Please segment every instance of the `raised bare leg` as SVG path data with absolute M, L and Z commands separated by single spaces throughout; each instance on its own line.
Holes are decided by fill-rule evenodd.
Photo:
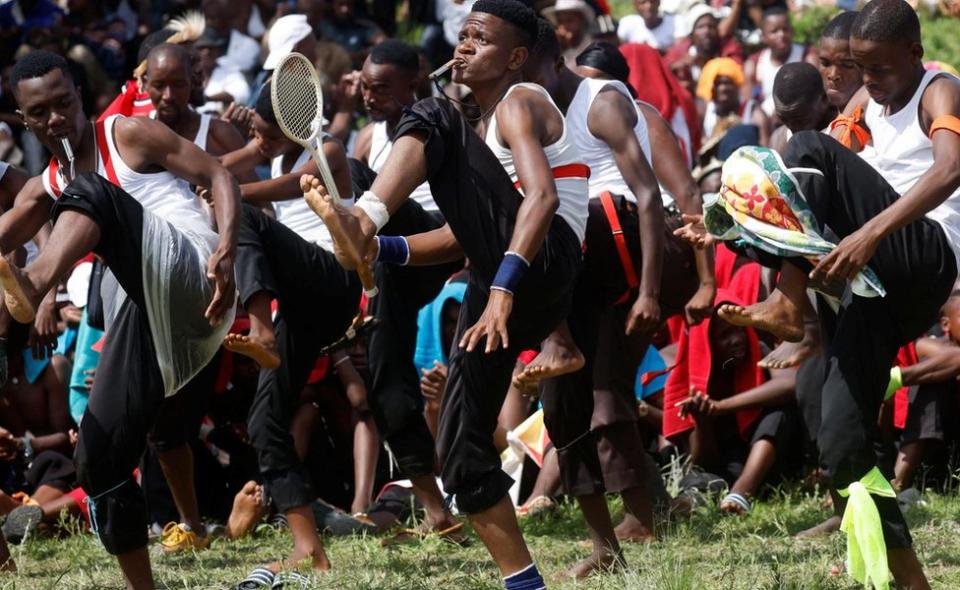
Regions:
M 264 291 L 260 291 L 251 296 L 245 304 L 250 320 L 250 328 L 249 335 L 230 333 L 224 338 L 224 346 L 230 351 L 250 357 L 264 369 L 274 369 L 280 366 L 280 358 L 277 352 L 277 346 L 273 326 L 270 294 Z
M 803 311 L 804 323 L 804 334 L 801 342 L 783 342 L 767 355 L 758 363 L 759 367 L 769 369 L 784 369 L 798 366 L 810 358 L 819 353 L 821 344 L 819 318 L 808 297 Z
M 788 262 L 783 262 L 780 280 L 777 287 L 766 300 L 746 307 L 737 305 L 727 304 L 719 306 L 718 315 L 724 320 L 734 325 L 749 327 L 768 332 L 785 341 L 792 342 L 800 342 L 804 335 L 803 305 L 806 298 L 806 290 L 809 279 L 802 270 Z
M 38 305 L 43 297 L 49 290 L 78 259 L 95 248 L 100 239 L 100 227 L 87 215 L 70 210 L 61 213 L 46 244 L 34 262 L 28 267 L 22 270 L 16 269 L 4 258 L 0 258 L 0 285 L 3 289 L 7 307 L 12 317 L 20 323 L 32 323 Z
M 565 320 L 542 342 L 541 351 L 533 361 L 513 377 L 512 385 L 522 390 L 528 390 L 536 387 L 542 379 L 549 378 L 578 371 L 585 365 L 585 358 L 575 343 L 566 320 Z

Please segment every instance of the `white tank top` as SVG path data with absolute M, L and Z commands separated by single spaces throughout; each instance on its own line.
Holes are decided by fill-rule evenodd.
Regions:
M 860 156 L 873 166 L 900 195 L 905 194 L 932 165 L 934 161 L 932 141 L 921 128 L 919 117 L 922 96 L 928 86 L 937 76 L 951 76 L 941 71 L 926 71 L 915 93 L 908 104 L 897 112 L 890 115 L 884 115 L 884 107 L 870 99 L 863 118 L 871 132 L 873 145 L 865 147 Z M 940 205 L 925 215 L 941 225 L 956 256 L 960 268 L 960 188 Z
M 761 107 L 767 115 L 772 117 L 775 112 L 775 107 L 773 99 L 773 88 L 776 75 L 783 64 L 774 64 L 772 60 L 772 53 L 770 49 L 764 48 L 758 56 L 756 70 L 756 77 L 761 85 L 761 96 L 762 100 Z M 793 44 L 789 55 L 785 63 L 790 63 L 802 61 L 805 53 L 805 48 L 803 45 Z
M 373 129 L 368 160 L 370 169 L 379 174 L 393 146 L 393 142 L 388 138 L 386 121 L 381 121 L 373 124 Z M 433 198 L 429 183 L 425 182 L 417 186 L 409 197 L 417 202 L 426 212 L 438 212 L 439 210 Z
M 584 78 L 580 84 L 567 110 L 566 122 L 569 134 L 573 139 L 583 163 L 590 167 L 589 190 L 589 198 L 598 198 L 602 192 L 607 191 L 625 196 L 628 200 L 635 203 L 636 198 L 622 176 L 609 145 L 591 133 L 588 124 L 589 113 L 595 99 L 604 88 L 612 87 L 624 95 L 633 106 L 638 119 L 633 129 L 648 163 L 652 163 L 648 131 L 644 117 L 634 102 L 626 87 L 619 81 Z
M 194 193 L 190 191 L 188 184 L 171 172 L 139 173 L 129 168 L 122 158 L 115 144 L 113 129 L 115 123 L 122 115 L 114 115 L 103 121 L 103 137 L 96 137 L 97 155 L 97 173 L 111 181 L 116 180 L 116 184 L 142 205 L 144 209 L 174 225 L 177 229 L 208 241 L 213 249 L 219 239 L 210 226 L 208 217 Z M 57 199 L 67 184 L 56 159 L 52 157 L 51 162 L 41 175 L 44 187 L 52 198 Z M 100 146 L 103 138 L 109 151 L 108 155 L 101 152 Z M 98 125 L 94 126 L 96 136 L 98 132 Z
M 557 215 L 564 219 L 577 236 L 578 240 L 582 243 L 585 236 L 587 213 L 589 197 L 589 185 L 586 178 L 560 178 L 555 180 L 559 203 Z M 572 141 L 568 138 L 567 127 L 562 114 L 550 97 L 548 92 L 540 86 L 532 83 L 518 83 L 510 88 L 504 96 L 503 101 L 517 88 L 525 88 L 543 94 L 564 121 L 562 135 L 554 144 L 544 147 L 544 152 L 552 169 L 571 164 L 579 164 L 583 162 Z M 511 150 L 501 145 L 497 138 L 497 129 L 496 112 L 494 111 L 487 129 L 485 141 L 513 181 L 517 182 L 518 178 Z
M 333 241 L 328 229 L 318 215 L 311 210 L 303 198 L 300 197 L 282 201 L 274 201 L 272 204 L 278 221 L 292 230 L 307 242 L 316 244 L 329 252 L 333 252 Z M 283 156 L 278 156 L 271 161 L 271 178 L 277 178 L 284 175 L 283 164 Z M 303 150 L 290 170 L 296 170 L 304 166 L 311 157 L 307 150 Z M 353 202 L 352 195 L 347 198 L 342 198 L 341 203 L 346 207 L 351 206 Z M 325 133 L 324 138 L 328 137 Z
M 193 142 L 196 145 L 203 151 L 207 151 L 207 142 L 212 116 L 208 114 L 200 114 L 201 119 L 197 134 Z

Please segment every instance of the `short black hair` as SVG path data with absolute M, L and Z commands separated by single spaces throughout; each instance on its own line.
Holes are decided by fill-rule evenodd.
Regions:
M 764 10 L 762 14 L 762 20 L 765 20 L 769 18 L 781 16 L 785 16 L 789 19 L 789 13 L 785 7 L 781 6 L 773 6 Z
M 531 50 L 536 41 L 538 34 L 537 15 L 531 7 L 518 0 L 477 0 L 470 12 L 480 12 L 493 15 L 511 24 L 519 34 L 523 46 Z
M 862 9 L 853 23 L 850 36 L 860 39 L 883 43 L 919 43 L 921 39 L 921 29 L 919 20 L 915 10 L 905 0 L 871 0 Z
M 156 47 L 167 42 L 176 32 L 171 29 L 161 29 L 161 30 L 153 32 L 146 36 L 139 47 L 137 57 L 137 64 L 142 63 L 148 56 L 151 51 Z
M 18 84 L 22 80 L 32 79 L 41 77 L 57 69 L 61 70 L 64 76 L 73 80 L 69 64 L 64 57 L 46 50 L 33 50 L 17 60 L 10 74 L 10 87 L 15 92 Z
M 601 71 L 629 86 L 628 80 L 630 72 L 629 66 L 625 58 L 616 46 L 608 42 L 593 42 L 584 49 L 576 58 L 576 65 L 590 67 Z
M 838 14 L 829 21 L 825 26 L 821 34 L 821 38 L 844 40 L 848 40 L 851 34 L 851 30 L 859 12 L 853 11 L 846 11 Z
M 153 56 L 157 56 L 161 54 L 169 54 L 180 60 L 181 65 L 190 73 L 191 71 L 191 57 L 189 52 L 183 45 L 167 43 L 161 43 L 153 48 L 147 55 L 148 60 Z
M 550 21 L 543 17 L 537 17 L 538 32 L 536 41 L 530 52 L 539 59 L 556 60 L 561 54 L 561 47 L 554 26 Z
M 787 106 L 802 104 L 812 104 L 819 98 L 825 95 L 822 79 L 818 70 L 815 66 L 805 62 L 794 62 L 782 65 L 774 78 L 773 95 L 775 102 Z
M 419 73 L 420 69 L 419 55 L 416 49 L 408 44 L 396 39 L 386 39 L 372 48 L 369 55 L 371 63 L 379 65 L 391 65 L 401 70 L 415 75 Z
M 269 80 L 262 85 L 258 95 L 254 110 L 263 120 L 270 124 L 277 125 L 278 123 L 273 109 L 271 93 L 271 82 Z

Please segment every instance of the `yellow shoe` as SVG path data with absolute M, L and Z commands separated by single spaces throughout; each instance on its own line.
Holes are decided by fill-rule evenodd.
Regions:
M 209 546 L 210 542 L 209 536 L 200 537 L 194 532 L 182 524 L 171 522 L 164 527 L 160 542 L 162 549 L 165 553 L 176 553 L 191 550 L 200 550 L 205 549 Z

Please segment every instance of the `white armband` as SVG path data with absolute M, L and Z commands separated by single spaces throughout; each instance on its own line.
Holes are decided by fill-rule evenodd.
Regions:
M 363 193 L 354 206 L 364 211 L 375 225 L 378 232 L 386 225 L 389 220 L 390 216 L 386 206 L 372 191 L 367 191 Z

